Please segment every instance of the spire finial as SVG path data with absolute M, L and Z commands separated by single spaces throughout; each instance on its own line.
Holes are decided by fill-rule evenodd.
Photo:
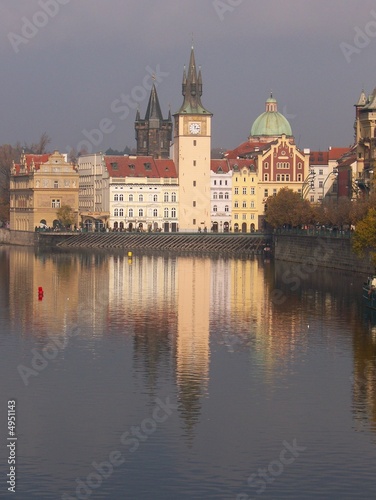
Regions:
M 191 40 L 192 38 L 191 46 L 193 50 L 194 47 L 194 35 L 192 31 L 191 36 Z

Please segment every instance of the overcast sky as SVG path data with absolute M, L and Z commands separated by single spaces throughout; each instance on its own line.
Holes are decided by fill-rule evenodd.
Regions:
M 203 105 L 213 113 L 212 147 L 233 148 L 247 139 L 253 122 L 265 108 L 265 101 L 272 90 L 280 111 L 289 119 L 297 143 L 300 147 L 325 150 L 330 146 L 347 146 L 353 142 L 354 105 L 363 87 L 370 94 L 376 85 L 376 3 L 372 0 L 77 0 L 1 0 L 0 32 L 1 76 L 1 99 L 0 144 L 37 141 L 44 131 L 53 139 L 49 147 L 64 152 L 87 142 L 91 151 L 103 151 L 110 147 L 121 150 L 126 146 L 135 147 L 134 121 L 137 105 L 144 117 L 149 96 L 150 74 L 155 72 L 159 98 L 164 116 L 177 111 L 182 103 L 181 86 L 183 66 L 188 64 L 193 35 L 196 63 L 201 66 L 203 81 Z

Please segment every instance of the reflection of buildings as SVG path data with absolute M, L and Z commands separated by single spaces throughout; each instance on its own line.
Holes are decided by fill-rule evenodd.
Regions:
M 176 372 L 180 410 L 186 424 L 186 432 L 190 435 L 194 424 L 198 421 L 201 411 L 200 398 L 206 393 L 209 374 L 209 360 L 210 356 L 209 343 L 209 326 L 211 271 L 211 260 L 192 257 L 179 257 L 177 263 L 177 303 L 178 317 L 176 347 Z
M 357 429 L 361 430 L 364 423 L 371 426 L 376 431 L 376 316 L 373 311 L 369 312 L 369 318 L 368 316 L 370 335 L 365 335 L 363 322 L 358 323 L 354 329 L 354 364 L 353 387 L 353 411 Z
M 104 256 L 94 255 L 48 254 L 42 252 L 35 254 L 33 250 L 18 247 L 10 252 L 9 267 L 10 280 L 9 305 L 11 319 L 14 323 L 19 322 L 25 335 L 32 331 L 40 339 L 52 338 L 58 335 L 62 337 L 69 337 L 75 335 L 77 324 L 80 329 L 80 335 L 91 336 L 97 331 L 103 332 L 103 322 L 106 318 L 108 294 L 108 284 L 106 284 L 106 268 L 101 265 L 107 262 Z M 40 301 L 37 293 L 40 286 L 43 290 L 43 297 Z M 23 289 L 23 293 L 18 292 Z

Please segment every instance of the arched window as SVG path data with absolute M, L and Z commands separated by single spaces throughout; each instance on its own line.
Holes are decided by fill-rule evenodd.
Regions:
M 115 194 L 114 197 L 114 201 L 118 201 L 118 194 Z
M 134 200 L 133 195 L 134 194 L 129 194 L 129 201 L 132 202 L 133 202 L 133 198 Z
M 143 194 L 139 194 L 139 202 L 143 202 Z
M 155 194 L 153 196 L 153 201 L 156 202 L 158 201 L 158 196 L 159 195 Z
M 133 208 L 129 208 L 128 212 L 128 216 L 131 218 L 132 218 L 134 213 Z
M 225 205 L 225 212 L 229 212 L 229 206 L 227 205 Z
M 219 194 L 219 199 L 223 199 L 223 194 L 221 191 Z
M 177 214 L 176 216 L 176 208 L 172 208 L 171 211 L 171 216 L 172 218 L 176 218 Z
M 144 215 L 144 212 L 142 208 L 140 208 L 138 212 L 138 216 L 141 217 L 145 216 Z
M 168 202 L 169 200 L 169 196 L 168 192 L 165 192 L 164 195 L 164 202 Z
M 119 215 L 120 217 L 124 216 L 124 211 L 121 207 L 121 209 L 119 209 Z
M 227 192 L 226 191 L 224 197 L 227 201 L 229 198 L 229 193 Z
M 219 193 L 215 192 L 213 194 L 213 199 L 218 199 L 218 194 Z
M 217 205 L 214 205 L 213 208 L 213 212 L 217 212 Z
M 176 202 L 176 194 L 177 193 L 173 192 L 171 194 L 171 200 L 172 202 Z
M 169 210 L 168 208 L 164 208 L 164 218 L 168 218 L 169 216 Z
M 153 209 L 153 217 L 158 217 L 158 210 L 157 209 Z
M 120 194 L 119 197 L 119 201 L 123 201 L 124 199 L 124 198 L 123 194 Z
M 119 211 L 116 207 L 116 209 L 114 209 L 114 216 L 117 217 L 119 216 Z

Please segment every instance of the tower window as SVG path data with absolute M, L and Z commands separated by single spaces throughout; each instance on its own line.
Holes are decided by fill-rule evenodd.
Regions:
M 195 140 L 193 140 L 193 146 L 196 146 L 197 145 L 197 141 Z

